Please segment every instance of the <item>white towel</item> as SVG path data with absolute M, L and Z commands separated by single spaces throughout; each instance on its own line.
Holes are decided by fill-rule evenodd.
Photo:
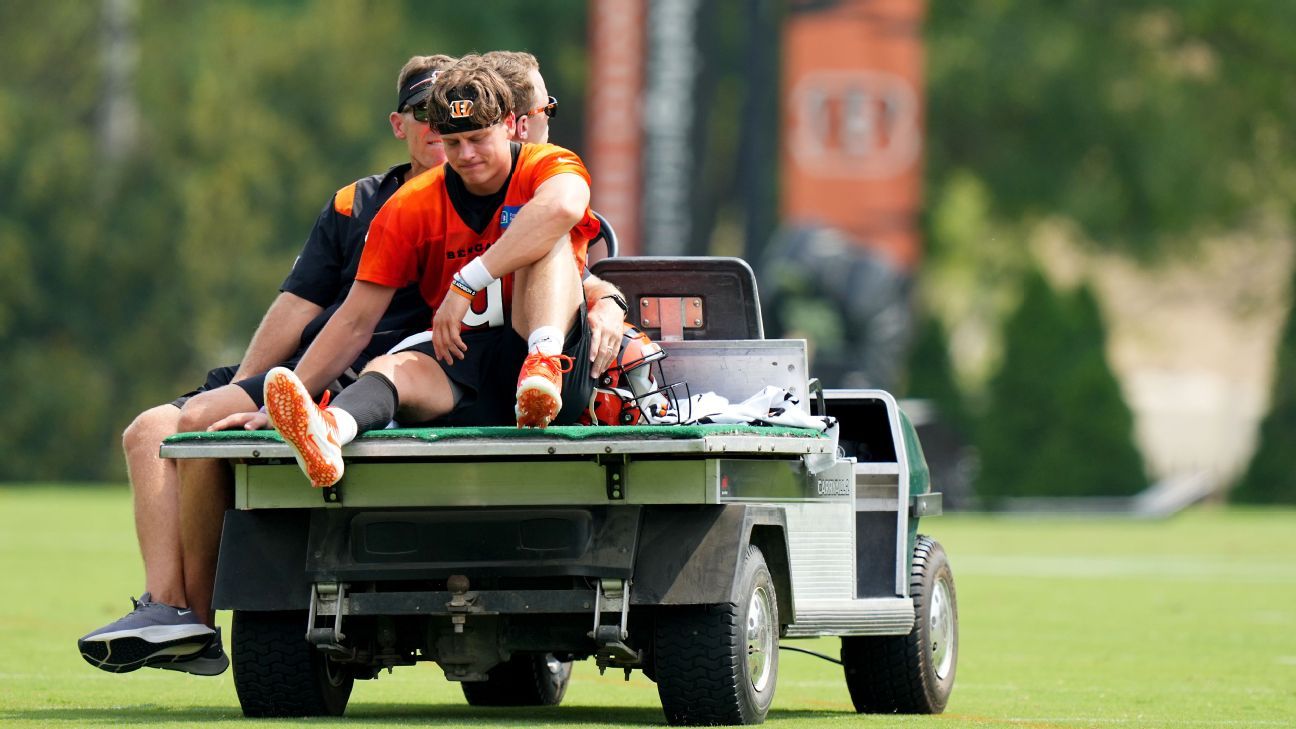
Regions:
M 835 425 L 835 419 L 826 416 L 818 417 L 806 414 L 799 406 L 799 400 L 786 389 L 773 386 L 768 386 L 740 403 L 732 404 L 725 398 L 713 392 L 702 393 L 689 398 L 685 416 L 679 421 L 685 424 L 761 424 L 791 427 L 812 428 L 820 432 L 826 432 Z M 675 415 L 670 413 L 668 422 L 675 422 Z

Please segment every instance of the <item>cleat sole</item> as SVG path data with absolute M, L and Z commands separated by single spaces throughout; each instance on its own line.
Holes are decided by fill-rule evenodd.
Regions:
M 518 389 L 516 397 L 517 403 L 515 410 L 518 427 L 546 428 L 561 410 L 561 398 L 551 392 L 552 387 L 530 387 L 525 383 Z M 548 385 L 548 381 L 543 381 L 544 385 Z
M 304 402 L 296 385 L 285 376 L 273 374 L 265 380 L 265 402 L 270 421 L 284 439 L 293 449 L 298 463 L 314 487 L 321 488 L 335 485 L 342 478 L 342 468 L 331 462 L 315 442 L 315 438 L 310 433 L 310 407 L 315 407 L 313 402 Z

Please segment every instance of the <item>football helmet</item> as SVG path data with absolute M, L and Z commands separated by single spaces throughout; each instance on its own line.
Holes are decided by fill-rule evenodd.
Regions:
M 594 389 L 589 406 L 582 415 L 580 423 L 586 425 L 629 425 L 680 422 L 680 402 L 676 390 L 683 387 L 687 403 L 687 386 L 682 382 L 666 384 L 661 364 L 668 354 L 635 326 L 626 322 L 618 353 L 605 373 L 601 375 Z

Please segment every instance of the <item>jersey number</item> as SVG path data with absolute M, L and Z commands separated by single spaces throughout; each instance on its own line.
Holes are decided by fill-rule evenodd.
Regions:
M 485 290 L 478 293 L 463 318 L 463 324 L 469 327 L 498 327 L 504 325 L 503 283 L 501 279 L 495 279 Z

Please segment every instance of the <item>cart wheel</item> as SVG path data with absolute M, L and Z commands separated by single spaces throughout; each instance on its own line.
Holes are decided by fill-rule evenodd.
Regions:
M 348 668 L 335 662 L 304 639 L 307 614 L 303 611 L 261 612 L 234 611 L 232 641 L 234 684 L 244 715 L 250 717 L 341 716 L 346 708 L 354 680 Z
M 775 587 L 761 551 L 755 545 L 748 547 L 740 573 L 740 604 L 719 604 L 660 609 L 657 615 L 654 645 L 654 672 L 666 720 L 673 725 L 746 725 L 762 723 L 771 705 L 777 680 L 779 623 Z
M 551 654 L 515 653 L 510 660 L 499 664 L 488 671 L 488 681 L 461 682 L 462 691 L 468 703 L 474 706 L 553 706 L 561 703 L 570 679 L 572 668 L 572 661 L 560 661 Z
M 937 714 L 944 710 L 953 687 L 958 653 L 958 627 L 956 594 L 951 569 L 941 544 L 926 536 L 919 535 L 915 546 L 910 586 L 915 608 L 915 624 L 910 634 L 903 636 L 877 636 L 843 637 L 841 655 L 848 687 L 856 712 L 867 713 Z

